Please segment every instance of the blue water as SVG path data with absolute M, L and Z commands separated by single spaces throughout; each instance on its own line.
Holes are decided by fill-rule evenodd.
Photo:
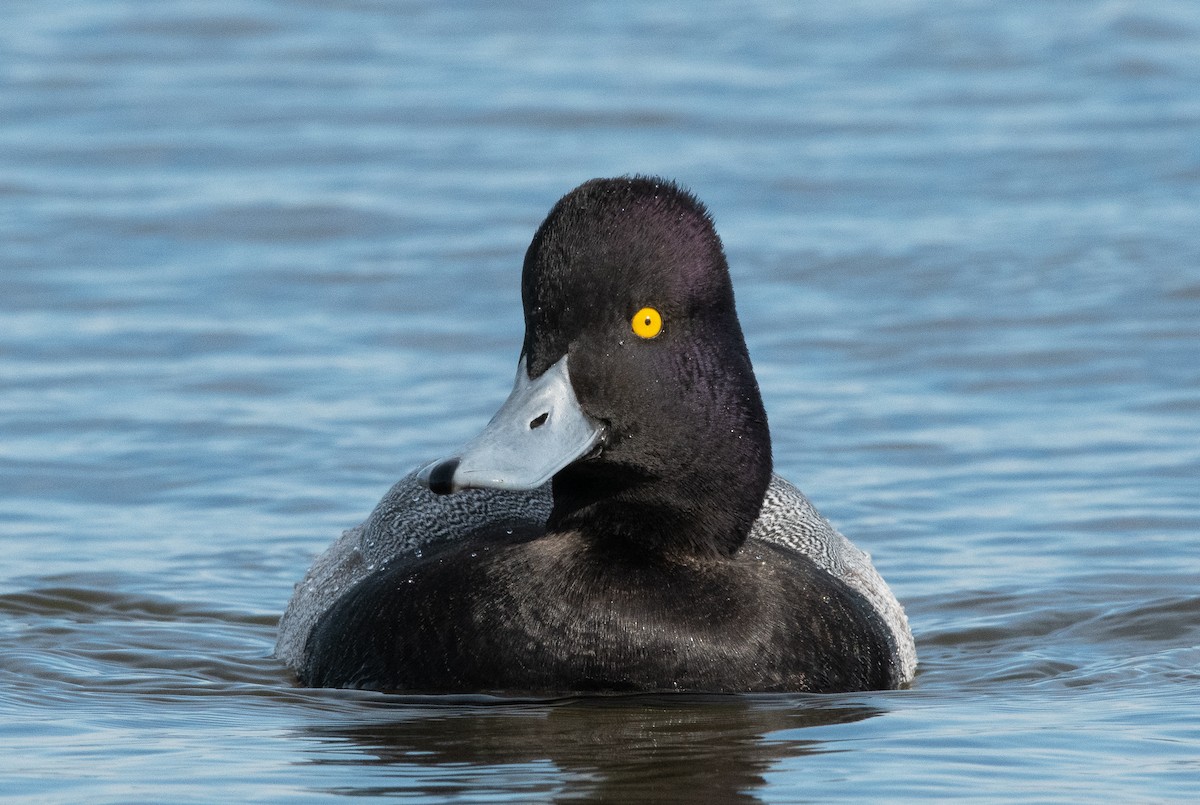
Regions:
M 0 798 L 25 802 L 291 802 L 385 795 L 404 800 L 783 802 L 897 800 L 1196 801 L 1200 787 L 1200 3 L 1135 2 L 735 4 L 382 2 L 8 0 L 0 43 Z M 478 430 L 508 391 L 522 333 L 517 278 L 527 240 L 553 201 L 583 179 L 634 172 L 662 173 L 691 187 L 711 208 L 728 250 L 741 316 L 773 426 L 776 467 L 873 558 L 908 610 L 922 664 L 912 690 L 839 696 L 632 698 L 552 701 L 440 700 L 299 689 L 271 655 L 278 616 L 314 554 L 365 516 L 394 479 Z

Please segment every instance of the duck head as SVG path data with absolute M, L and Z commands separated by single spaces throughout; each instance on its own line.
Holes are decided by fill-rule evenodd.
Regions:
M 483 432 L 453 456 L 425 467 L 420 477 L 433 491 L 444 494 L 467 488 L 534 489 L 551 479 L 554 502 L 548 532 L 577 532 L 594 545 L 628 555 L 729 556 L 743 543 L 757 515 L 771 476 L 770 438 L 765 414 L 736 312 L 726 258 L 708 213 L 697 199 L 671 182 L 653 177 L 590 180 L 560 199 L 539 228 L 527 252 L 522 277 L 525 336 L 513 392 Z

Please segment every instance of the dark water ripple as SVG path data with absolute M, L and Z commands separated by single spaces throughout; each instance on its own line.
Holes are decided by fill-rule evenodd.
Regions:
M 854 800 L 1194 801 L 1200 794 L 1200 596 L 1200 239 L 1200 7 L 1188 0 L 1136 3 L 746 5 L 692 8 L 615 2 L 560 9 L 529 3 L 223 1 L 216 4 L 93 0 L 61 6 L 13 0 L 0 30 L 0 796 L 35 802 L 323 801 L 349 795 L 416 800 L 779 802 Z M 912 690 L 850 696 L 709 697 L 531 701 L 399 697 L 298 689 L 271 657 L 276 617 L 314 552 L 362 517 L 397 476 L 473 432 L 508 390 L 521 330 L 516 271 L 531 232 L 556 197 L 583 179 L 635 171 L 664 173 L 691 185 L 712 208 L 730 256 L 744 326 L 771 417 L 777 465 L 874 558 L 910 611 L 922 666 Z

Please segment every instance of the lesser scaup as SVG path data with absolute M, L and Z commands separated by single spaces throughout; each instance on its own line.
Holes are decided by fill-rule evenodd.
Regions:
M 724 252 L 706 209 L 691 194 L 665 180 L 637 177 L 588 181 L 559 200 L 540 227 L 525 256 L 522 284 L 526 331 L 513 392 L 484 431 L 451 458 L 433 463 L 396 484 L 364 524 L 345 533 L 314 565 L 295 593 L 281 622 L 277 654 L 306 685 L 414 692 L 560 693 L 594 691 L 841 691 L 894 688 L 912 680 L 917 656 L 904 612 L 866 556 L 829 525 L 794 486 L 773 474 L 768 424 L 738 320 Z

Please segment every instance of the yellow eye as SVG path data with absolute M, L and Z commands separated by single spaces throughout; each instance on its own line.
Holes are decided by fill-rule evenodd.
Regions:
M 634 333 L 644 339 L 650 339 L 655 337 L 662 331 L 662 318 L 660 313 L 652 307 L 643 307 L 632 317 L 631 326 Z

